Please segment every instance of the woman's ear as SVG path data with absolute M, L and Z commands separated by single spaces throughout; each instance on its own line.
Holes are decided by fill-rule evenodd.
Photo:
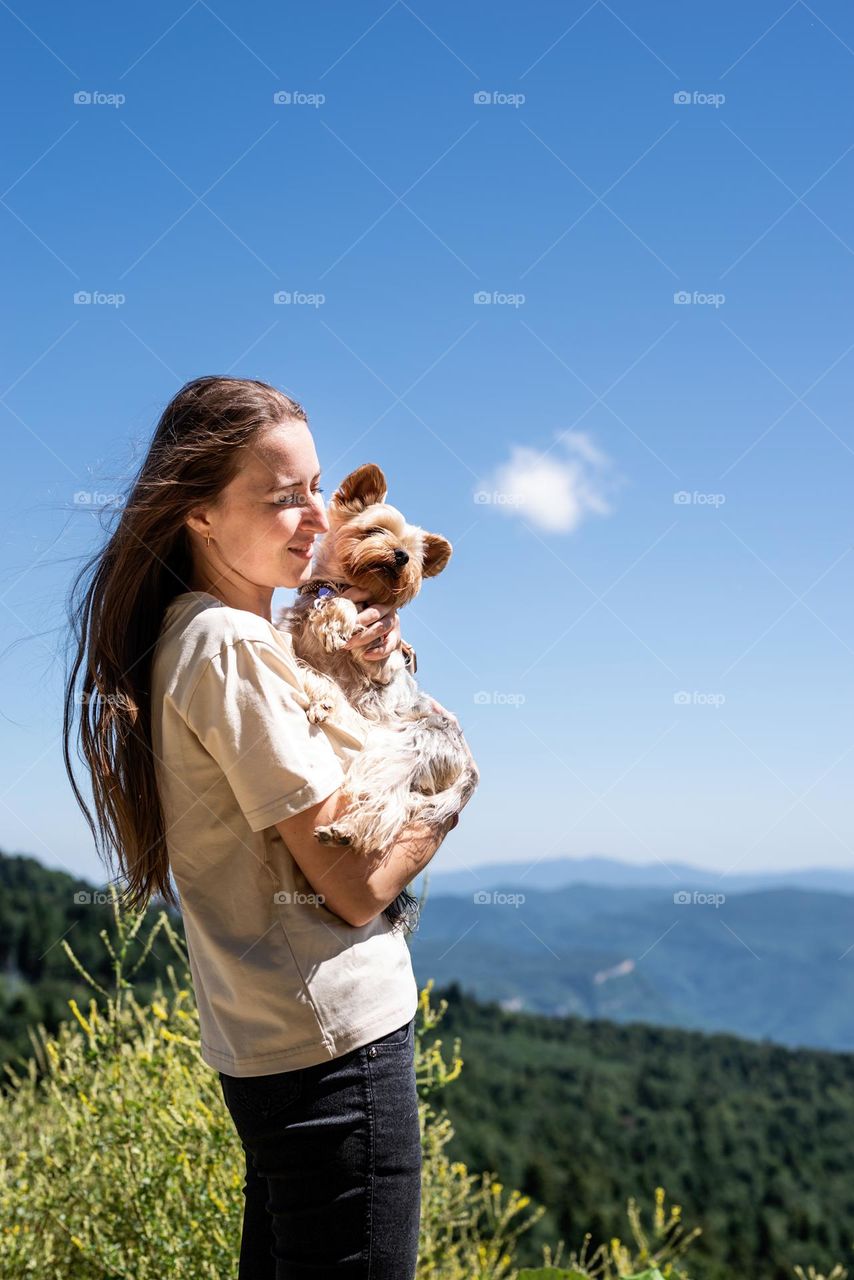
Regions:
M 440 535 L 425 532 L 423 543 L 424 547 L 422 571 L 425 578 L 435 576 L 445 568 L 452 554 L 452 544 L 446 539 Z
M 196 508 L 187 514 L 184 520 L 184 526 L 204 538 L 208 537 L 211 533 L 211 526 L 206 514 L 202 509 Z
M 365 510 L 368 506 L 383 502 L 387 493 L 387 484 L 384 474 L 377 464 L 369 463 L 361 466 L 348 475 L 331 497 L 329 505 L 331 509 L 338 508 L 343 514 L 356 515 Z

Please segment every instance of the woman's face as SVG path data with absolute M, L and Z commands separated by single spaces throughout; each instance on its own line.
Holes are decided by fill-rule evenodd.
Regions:
M 243 589 L 271 590 L 280 587 L 296 587 L 311 578 L 312 541 L 330 528 L 319 487 L 320 467 L 311 433 L 304 422 L 292 421 L 261 430 L 244 452 L 239 470 L 214 504 L 187 521 L 200 536 L 196 543 L 196 553 L 203 563 L 206 578 Z M 204 542 L 209 533 L 210 547 Z

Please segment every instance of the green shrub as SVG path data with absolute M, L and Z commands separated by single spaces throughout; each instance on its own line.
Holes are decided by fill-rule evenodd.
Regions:
M 144 942 L 139 935 L 143 917 L 125 918 L 114 908 L 115 935 L 100 934 L 114 965 L 115 985 L 111 993 L 89 975 L 64 942 L 71 963 L 95 992 L 86 1011 L 70 999 L 72 1017 L 51 1035 L 41 1026 L 31 1036 L 34 1056 L 19 1067 L 6 1067 L 9 1080 L 0 1104 L 0 1271 L 5 1280 L 43 1280 L 159 1280 L 166 1275 L 194 1280 L 218 1280 L 235 1272 L 242 1220 L 243 1151 L 221 1096 L 218 1076 L 200 1057 L 198 1018 L 190 987 L 183 944 L 162 912 Z M 512 1241 L 544 1211 L 529 1208 L 527 1199 L 514 1192 L 507 1193 L 488 1175 L 475 1176 L 444 1155 L 452 1127 L 429 1101 L 458 1075 L 462 1065 L 457 1046 L 449 1063 L 434 1032 L 444 1010 L 430 1007 L 429 984 L 420 997 L 416 1059 L 423 1130 L 424 1178 L 420 1280 L 512 1280 Z M 167 966 L 168 982 L 159 984 L 151 1003 L 141 1004 L 134 996 L 132 979 L 159 937 L 172 945 L 180 964 Z
M 235 1273 L 242 1221 L 243 1151 L 221 1095 L 218 1076 L 200 1057 L 198 1019 L 182 944 L 163 911 L 142 940 L 143 916 L 122 916 L 113 897 L 114 934 L 100 933 L 115 973 L 112 992 L 96 981 L 62 942 L 73 967 L 94 991 L 86 1011 L 69 999 L 72 1016 L 50 1035 L 42 1025 L 30 1033 L 33 1057 L 5 1069 L 9 1077 L 0 1100 L 0 1268 L 4 1280 L 158 1280 L 219 1280 Z M 424 1165 L 418 1280 L 559 1280 L 611 1280 L 643 1274 L 643 1280 L 689 1280 L 682 1258 L 697 1232 L 684 1231 L 677 1206 L 666 1211 L 664 1190 L 658 1188 L 648 1231 L 633 1200 L 628 1207 L 631 1246 L 615 1239 L 591 1251 L 589 1237 L 560 1270 L 564 1243 L 545 1251 L 545 1270 L 520 1272 L 513 1262 L 517 1239 L 546 1212 L 516 1190 L 507 1191 L 491 1173 L 475 1174 L 446 1154 L 453 1132 L 449 1117 L 435 1106 L 438 1095 L 459 1076 L 463 1063 L 457 1038 L 446 1059 L 437 1030 L 447 1005 L 431 1005 L 432 980 L 421 992 L 416 1023 L 416 1063 Z M 148 1004 L 135 999 L 132 980 L 158 939 L 168 942 L 176 956 Z M 833 1272 L 827 1280 L 843 1280 L 843 1272 Z

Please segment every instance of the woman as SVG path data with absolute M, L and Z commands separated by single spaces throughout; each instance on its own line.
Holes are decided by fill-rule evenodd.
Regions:
M 346 765 L 363 744 L 368 724 L 347 705 L 321 728 L 310 724 L 291 641 L 271 624 L 272 592 L 310 579 L 313 539 L 327 530 L 315 448 L 302 407 L 264 382 L 206 376 L 186 384 L 166 407 L 115 531 L 75 583 L 70 604 L 78 644 L 65 696 L 65 760 L 75 793 L 108 866 L 114 850 L 128 908 L 143 909 L 154 893 L 181 907 L 200 1019 L 202 1059 L 215 1070 L 247 1160 L 239 1280 L 411 1280 L 415 1273 L 420 1209 L 421 1150 L 414 1073 L 414 1019 L 418 995 L 397 904 L 406 886 L 435 853 L 447 831 L 412 826 L 385 858 L 370 860 L 314 840 L 313 829 L 338 817 Z M 401 642 L 395 610 L 370 605 L 359 613 L 365 630 L 348 643 L 380 661 Z M 91 814 L 72 774 L 71 743 L 78 710 L 77 741 L 91 779 L 95 812 Z

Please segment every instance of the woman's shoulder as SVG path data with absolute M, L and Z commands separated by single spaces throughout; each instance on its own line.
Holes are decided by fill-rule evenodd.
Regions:
M 188 722 L 209 717 L 211 706 L 219 706 L 223 697 L 232 698 L 241 705 L 241 715 L 246 715 L 249 701 L 268 698 L 271 706 L 294 708 L 291 697 L 284 698 L 283 681 L 297 694 L 297 702 L 303 710 L 309 705 L 300 664 L 294 652 L 292 636 L 257 614 L 227 606 L 208 594 L 187 592 L 175 598 L 166 611 L 154 661 L 152 688 L 154 703 L 166 705 Z M 369 723 L 343 698 L 338 701 L 335 713 L 323 726 L 324 731 L 350 751 L 365 745 Z
M 156 663 L 170 673 L 173 679 L 190 672 L 198 672 L 226 650 L 239 643 L 259 644 L 274 648 L 285 662 L 294 663 L 291 635 L 278 630 L 273 624 L 254 612 L 225 605 L 218 599 L 204 592 L 185 592 L 175 598 L 166 609 L 157 646 Z

